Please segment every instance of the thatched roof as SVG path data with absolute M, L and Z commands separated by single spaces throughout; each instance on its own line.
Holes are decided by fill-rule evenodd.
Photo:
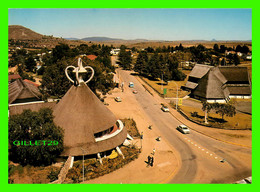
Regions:
M 41 100 L 41 94 L 36 86 L 35 86 L 30 83 L 26 82 L 19 78 L 17 80 L 13 82 L 8 85 L 8 102 L 9 104 L 13 103 L 17 101 L 26 100 Z
M 185 86 L 187 88 L 191 89 L 195 89 L 198 85 L 199 84 L 189 81 L 188 80 Z
M 17 105 L 9 106 L 9 115 L 13 115 L 20 114 L 24 111 L 22 110 L 29 109 L 33 111 L 38 111 L 42 108 L 48 108 L 53 109 L 56 104 L 56 102 L 43 102 L 41 103 L 30 103 L 21 105 Z
M 224 66 L 226 67 L 220 66 L 222 67 L 219 67 L 220 72 L 222 73 L 229 83 L 230 82 L 243 82 L 248 83 L 249 81 L 249 79 L 247 67 L 229 66 L 231 67 Z
M 215 67 L 206 65 L 196 64 L 190 73 L 189 78 L 185 86 L 185 87 L 192 91 L 192 95 L 200 97 L 210 99 L 224 99 L 230 95 L 228 94 L 235 95 L 251 95 L 251 91 L 250 80 L 248 75 L 248 71 L 246 67 L 228 66 Z
M 214 68 L 210 70 L 209 71 L 198 83 L 198 85 L 196 88 L 193 93 L 194 95 L 207 99 L 223 99 L 228 97 L 229 95 L 229 90 L 224 86 L 223 85 L 226 81 L 226 80 L 222 74 L 220 72 L 218 68 Z
M 230 93 L 230 95 L 251 95 L 251 90 L 250 86 L 229 86 L 227 87 Z
M 192 77 L 199 78 L 201 78 L 212 68 L 214 67 L 212 66 L 200 64 L 196 64 L 193 68 L 189 76 Z
M 72 86 L 69 90 L 61 100 L 54 108 L 54 121 L 56 124 L 64 129 L 64 151 L 61 155 L 68 156 L 68 155 L 75 156 L 79 156 L 83 154 L 82 148 L 85 150 L 85 154 L 93 154 L 104 151 L 112 149 L 123 143 L 126 138 L 126 130 L 124 129 L 118 134 L 111 138 L 101 141 L 96 142 L 94 135 L 96 133 L 104 131 L 114 126 L 117 120 L 113 113 L 101 102 L 89 88 L 88 86 L 81 82 L 80 86 Z

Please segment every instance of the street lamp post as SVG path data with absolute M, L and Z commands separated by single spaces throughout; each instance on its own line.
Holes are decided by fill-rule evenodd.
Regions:
M 175 83 L 177 89 L 177 93 L 176 104 L 176 111 L 178 107 L 178 84 L 177 86 L 176 82 L 172 81 Z
M 163 72 L 162 74 L 161 83 L 162 87 L 161 88 L 163 93 Z

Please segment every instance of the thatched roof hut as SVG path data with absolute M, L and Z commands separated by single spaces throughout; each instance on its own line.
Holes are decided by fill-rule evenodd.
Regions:
M 79 156 L 83 155 L 95 154 L 109 150 L 113 149 L 122 144 L 125 140 L 127 136 L 127 132 L 124 128 L 123 123 L 117 119 L 114 115 L 97 97 L 80 77 L 78 80 L 79 86 L 72 86 L 60 101 L 54 108 L 53 112 L 54 116 L 54 121 L 56 124 L 64 129 L 64 150 L 62 154 L 64 156 Z M 80 71 L 80 66 L 79 68 L 76 72 Z M 80 62 L 79 66 L 82 64 Z
M 232 98 L 251 98 L 251 84 L 247 69 L 246 67 L 230 66 L 223 66 L 215 67 L 207 65 L 196 64 L 192 70 L 190 74 L 187 82 L 184 89 L 191 91 L 191 96 L 198 99 L 203 100 L 218 102 L 224 102 Z
M 64 130 L 64 152 L 61 154 L 64 156 L 79 156 L 83 154 L 82 148 L 86 153 L 83 155 L 90 154 L 94 154 L 112 149 L 123 143 L 126 138 L 127 133 L 125 129 L 116 124 L 117 120 L 113 113 L 101 102 L 89 88 L 86 84 L 81 84 L 81 86 L 72 86 L 62 99 L 54 108 L 54 121 L 57 125 L 62 127 Z M 118 132 L 113 137 L 109 137 L 109 135 Z M 100 140 L 101 137 L 108 139 Z
M 223 75 L 220 72 L 218 68 L 214 68 L 210 70 L 209 70 L 207 74 L 198 82 L 198 85 L 194 91 L 193 94 L 203 99 L 224 99 L 228 97 L 229 95 L 229 89 L 228 91 L 227 87 L 223 86 L 226 81 L 227 81 Z

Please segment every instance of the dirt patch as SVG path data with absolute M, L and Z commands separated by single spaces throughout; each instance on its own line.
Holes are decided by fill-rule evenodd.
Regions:
M 35 184 L 48 183 L 52 181 L 50 175 L 52 175 L 52 177 L 54 173 L 57 173 L 58 174 L 61 168 L 61 166 L 59 167 L 55 166 L 37 167 L 32 166 L 28 165 L 25 166 L 9 163 L 9 175 L 8 179 L 9 183 L 16 184 Z

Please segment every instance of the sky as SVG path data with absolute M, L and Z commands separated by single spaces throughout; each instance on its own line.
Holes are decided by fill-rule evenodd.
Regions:
M 21 25 L 43 35 L 52 35 L 56 37 L 70 38 L 101 37 L 119 38 L 128 40 L 137 39 L 160 40 L 167 40 L 169 41 L 178 40 L 252 40 L 252 9 L 9 9 L 8 20 L 8 25 Z

